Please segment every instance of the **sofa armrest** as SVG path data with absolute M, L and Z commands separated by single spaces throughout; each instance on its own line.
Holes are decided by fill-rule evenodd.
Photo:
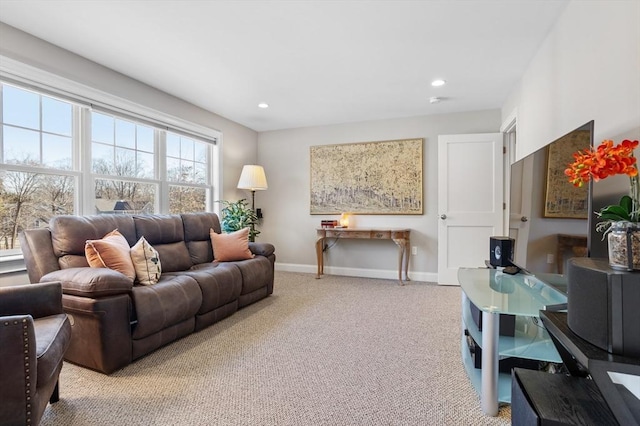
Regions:
M 2 377 L 2 386 L 0 386 L 0 424 L 27 424 L 27 419 L 31 417 L 27 409 L 31 404 L 31 392 L 35 393 L 37 381 L 37 371 L 36 364 L 37 360 L 34 322 L 31 315 L 13 315 L 11 316 L 0 316 L 0 360 L 0 377 Z
M 19 233 L 19 239 L 25 262 L 27 268 L 27 272 L 31 283 L 42 282 L 41 277 L 49 272 L 60 269 L 57 256 L 53 253 L 52 238 L 49 228 L 37 228 L 35 229 L 28 229 Z
M 275 246 L 269 243 L 265 243 L 249 242 L 249 248 L 252 253 L 256 255 L 259 255 L 267 257 L 271 255 L 275 252 Z
M 0 287 L 0 315 L 18 315 L 28 313 L 34 318 L 38 318 L 63 313 L 62 302 L 62 287 L 60 282 L 45 282 L 41 283 L 15 286 Z
M 100 297 L 125 293 L 129 293 L 133 287 L 133 280 L 121 273 L 111 269 L 105 268 L 78 267 L 64 269 L 51 272 L 42 277 L 42 281 L 61 281 L 63 293 L 73 295 L 85 297 Z

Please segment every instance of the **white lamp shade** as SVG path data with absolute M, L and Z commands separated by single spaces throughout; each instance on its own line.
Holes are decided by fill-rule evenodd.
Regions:
M 245 189 L 253 191 L 260 190 L 266 190 L 268 187 L 264 169 L 262 166 L 256 165 L 244 165 L 241 174 L 237 187 L 239 189 Z

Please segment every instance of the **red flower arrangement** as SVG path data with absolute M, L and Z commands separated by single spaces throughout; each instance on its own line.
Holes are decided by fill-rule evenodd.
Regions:
M 596 148 L 587 149 L 573 154 L 575 161 L 564 171 L 572 184 L 579 187 L 592 180 L 598 181 L 614 175 L 624 174 L 630 177 L 630 195 L 623 196 L 619 205 L 612 205 L 604 207 L 601 211 L 596 213 L 604 221 L 599 223 L 597 229 L 601 231 L 608 231 L 612 222 L 640 222 L 640 184 L 637 165 L 637 160 L 634 156 L 633 151 L 639 145 L 639 141 L 624 140 L 616 146 L 612 140 L 605 140 Z
M 576 186 L 580 187 L 591 179 L 598 181 L 612 175 L 625 174 L 631 177 L 638 175 L 638 170 L 636 166 L 637 159 L 633 156 L 633 150 L 638 146 L 639 141 L 624 140 L 618 145 L 614 145 L 613 140 L 605 140 L 595 149 L 588 149 L 574 154 L 575 161 L 565 170 L 565 174 L 569 177 L 569 181 Z

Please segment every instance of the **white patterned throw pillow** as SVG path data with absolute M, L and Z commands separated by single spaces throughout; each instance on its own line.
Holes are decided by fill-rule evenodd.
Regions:
M 135 245 L 131 249 L 131 258 L 135 269 L 137 281 L 143 285 L 152 285 L 158 283 L 161 273 L 161 264 L 158 253 L 147 241 L 144 237 L 141 237 Z

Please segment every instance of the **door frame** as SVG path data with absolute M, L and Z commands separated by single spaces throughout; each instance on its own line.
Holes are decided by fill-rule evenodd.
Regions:
M 517 140 L 517 109 L 514 109 L 506 118 L 503 122 L 500 128 L 500 132 L 503 133 L 504 147 L 506 151 L 506 155 L 503 156 L 503 173 L 504 179 L 503 192 L 503 200 L 505 207 L 503 210 L 504 214 L 504 226 L 503 235 L 509 235 L 510 205 L 510 196 L 511 166 L 516 160 L 517 148 L 516 144 Z

